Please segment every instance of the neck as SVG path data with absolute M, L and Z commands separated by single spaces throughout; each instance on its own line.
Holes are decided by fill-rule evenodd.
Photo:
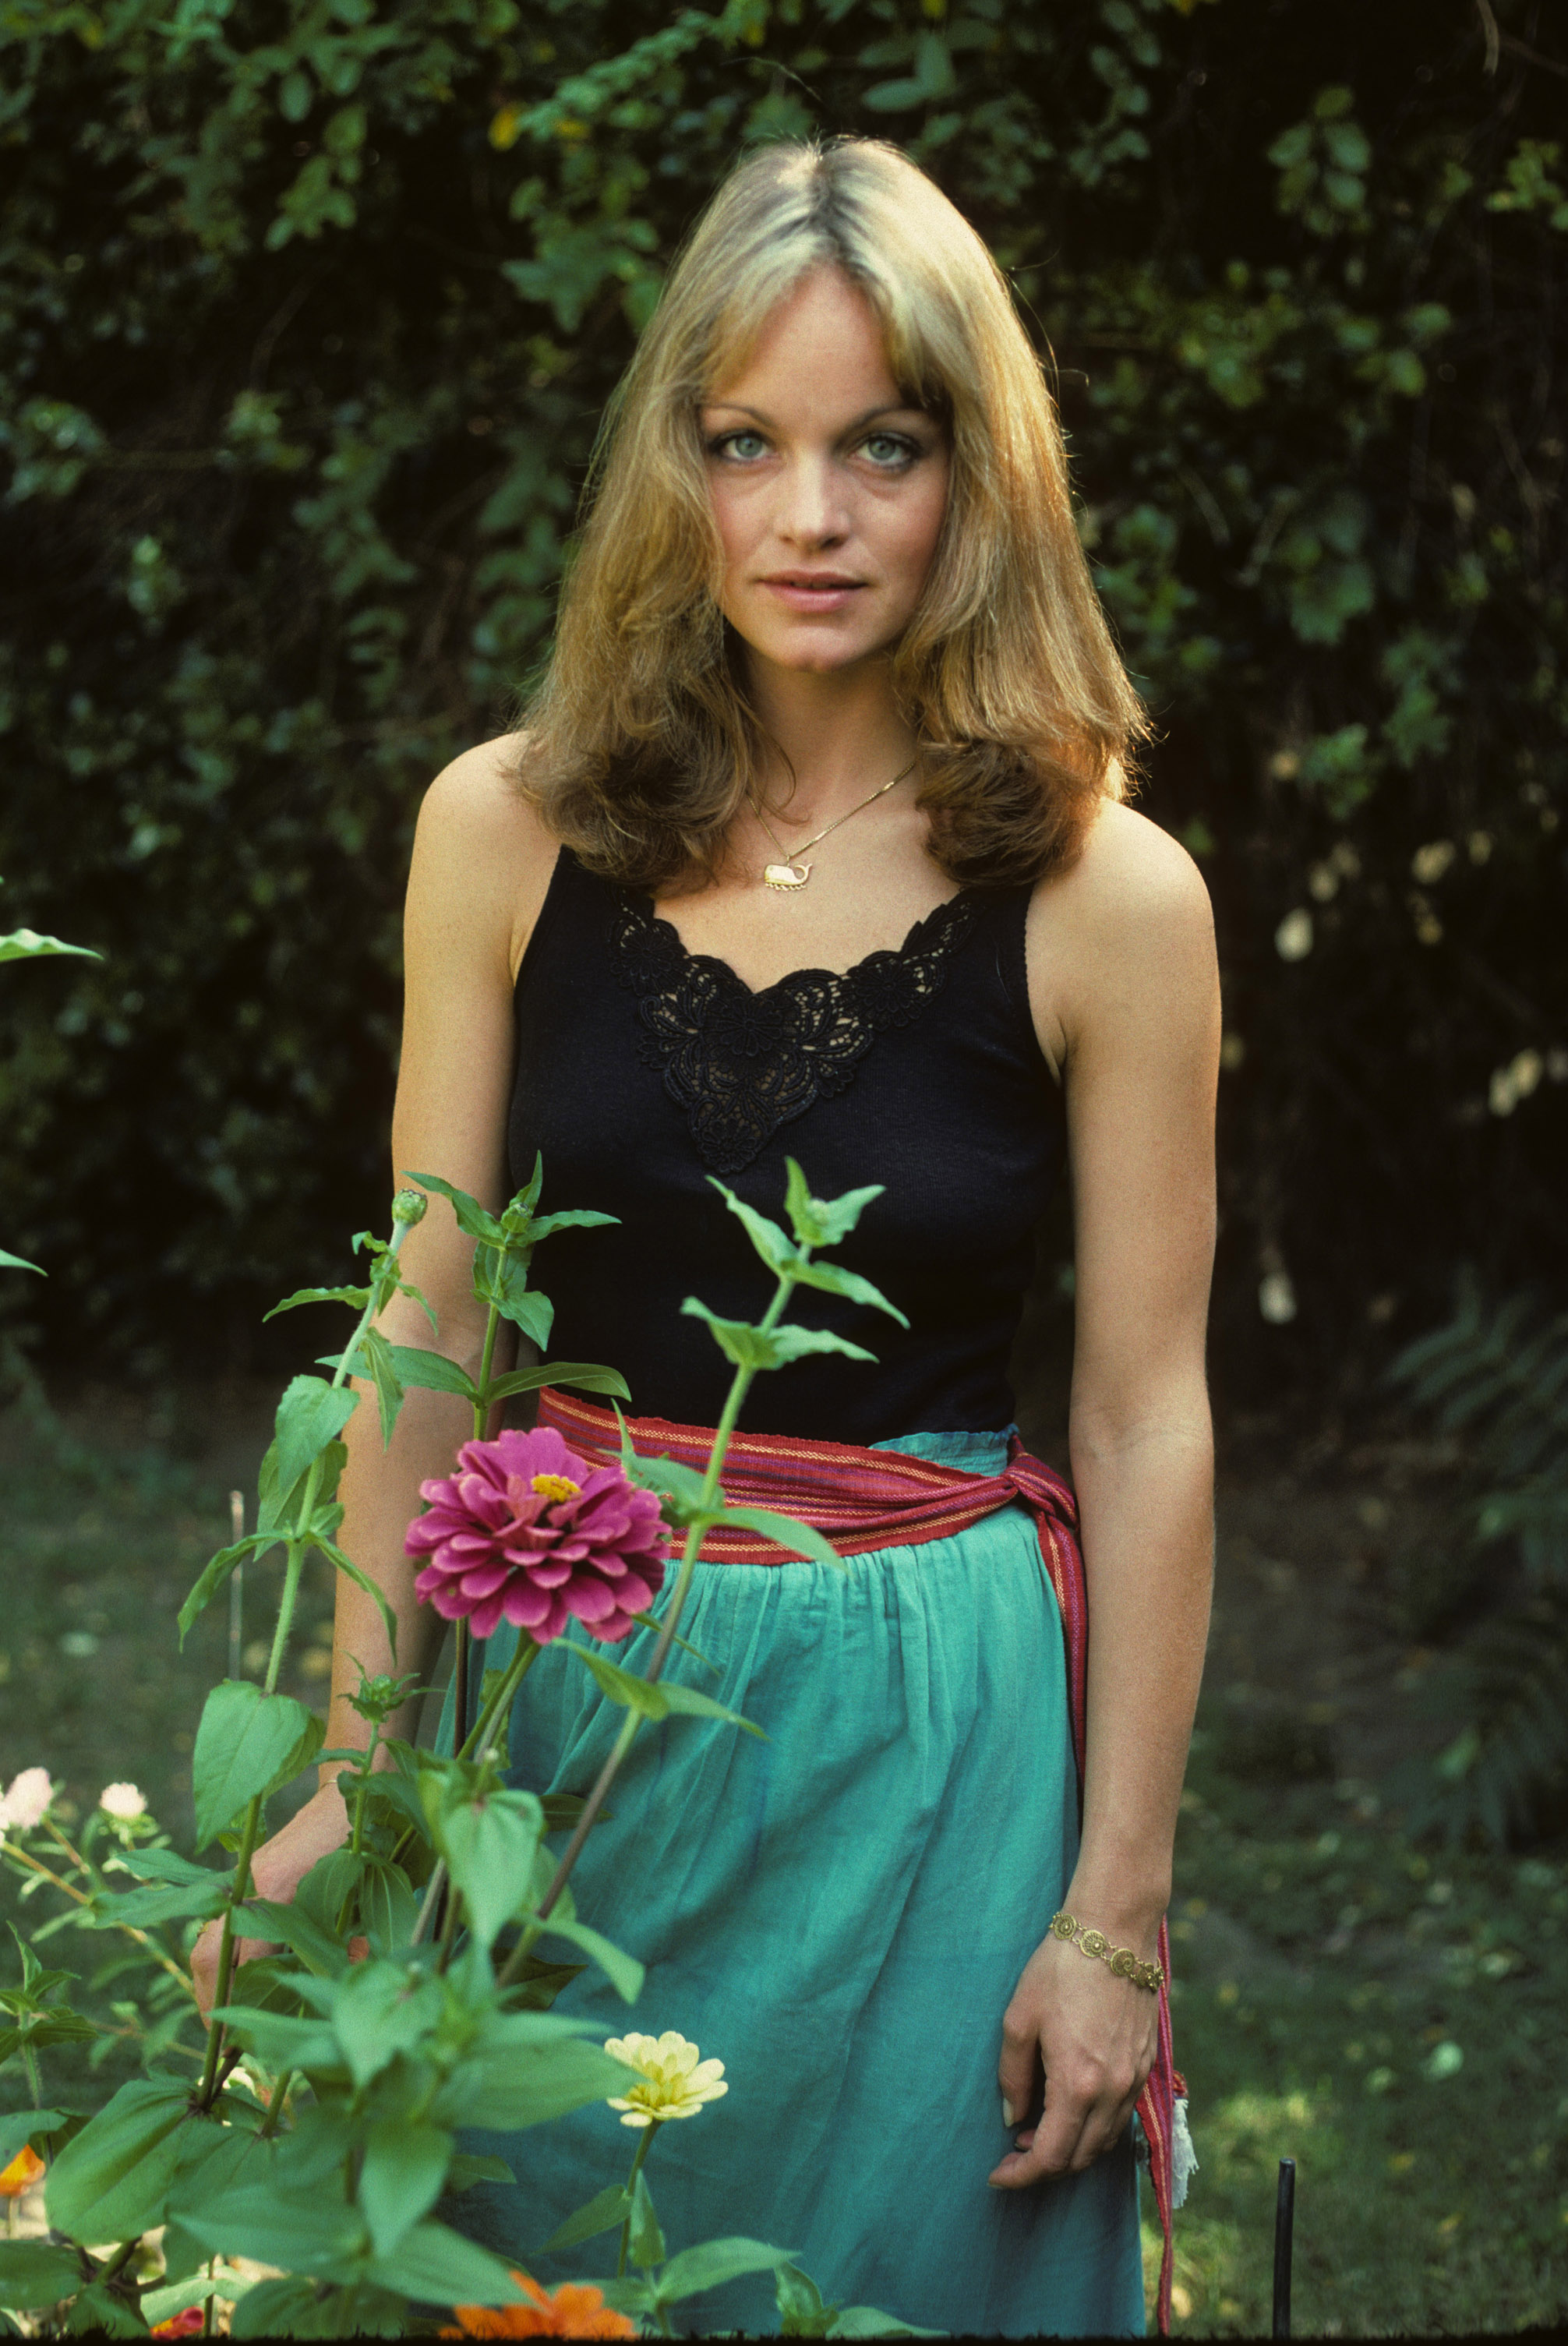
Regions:
M 768 805 L 801 819 L 827 820 L 907 767 L 915 754 L 915 736 L 894 699 L 887 661 L 860 663 L 852 669 L 825 674 L 784 670 L 753 658 L 749 680 L 751 699 L 768 740 L 760 783 Z

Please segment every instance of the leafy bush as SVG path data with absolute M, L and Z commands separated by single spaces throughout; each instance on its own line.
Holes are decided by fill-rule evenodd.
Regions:
M 594 423 L 681 233 L 748 142 L 822 128 L 892 137 L 932 170 L 989 236 L 1054 351 L 1089 544 L 1107 604 L 1163 729 L 1145 803 L 1198 852 L 1217 893 L 1227 997 L 1221 1329 L 1231 1374 L 1329 1373 L 1461 1254 L 1513 1285 L 1555 1248 L 1567 1055 L 1555 924 L 1563 872 L 1565 583 L 1551 342 L 1568 206 L 1547 37 L 1522 0 L 1223 7 L 1182 1 L 729 0 L 717 12 L 641 0 L 5 0 L 0 431 L 5 445 L 6 801 L 0 851 L 26 870 L 25 917 L 98 945 L 103 964 L 33 981 L 5 1077 L 5 1171 L 15 1239 L 54 1279 L 11 1309 L 87 1314 L 103 1349 L 144 1353 L 179 1319 L 242 1351 L 276 1266 L 323 1277 L 320 1233 L 372 1210 L 395 1042 L 398 893 L 418 789 L 450 751 L 495 728 L 544 641 Z
M 1478 1574 L 1502 1582 L 1489 1617 L 1439 1680 L 1433 1695 L 1459 1730 L 1438 1761 L 1411 1825 L 1441 1821 L 1455 1839 L 1473 1826 L 1496 1841 L 1561 1814 L 1568 1787 L 1568 1315 L 1547 1316 L 1527 1294 L 1488 1304 L 1475 1280 L 1467 1280 L 1451 1321 L 1403 1351 L 1390 1372 L 1446 1431 L 1465 1440 Z M 1499 1553 L 1517 1554 L 1518 1574 L 1499 1573 Z

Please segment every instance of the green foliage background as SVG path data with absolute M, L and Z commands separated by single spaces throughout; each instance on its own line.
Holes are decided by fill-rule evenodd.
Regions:
M 105 954 L 23 973 L 7 990 L 0 1144 L 8 1244 L 50 1267 L 51 1286 L 11 1279 L 4 1304 L 117 1359 L 154 1359 L 177 1327 L 242 1357 L 277 1288 L 340 1270 L 342 1231 L 380 1215 L 397 1008 L 397 907 L 421 785 L 453 751 L 497 729 L 543 643 L 595 422 L 684 230 L 748 142 L 824 128 L 891 137 L 931 169 L 993 242 L 1055 361 L 1088 543 L 1108 607 L 1162 729 L 1144 803 L 1197 852 L 1217 896 L 1227 994 L 1219 1346 L 1227 1375 L 1328 1379 L 1432 1311 L 1459 1258 L 1514 1282 L 1556 1265 L 1568 1042 L 1562 946 L 1565 600 L 1555 327 L 1568 218 L 1556 25 L 1532 0 L 730 0 L 720 11 L 612 0 L 0 0 L 0 400 L 5 914 Z

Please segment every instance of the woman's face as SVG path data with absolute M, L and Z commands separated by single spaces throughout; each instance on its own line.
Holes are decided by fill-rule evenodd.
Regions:
M 699 411 L 713 507 L 724 554 L 723 614 L 757 657 L 782 670 L 826 674 L 850 668 L 894 645 L 917 607 L 940 535 L 949 485 L 947 434 L 929 414 L 907 405 L 889 370 L 879 323 L 866 298 L 840 271 L 826 268 L 812 271 L 774 311 L 739 370 L 719 383 Z

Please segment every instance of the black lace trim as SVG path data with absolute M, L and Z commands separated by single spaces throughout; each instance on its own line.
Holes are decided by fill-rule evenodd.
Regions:
M 665 1088 L 684 1111 L 702 1161 L 717 1174 L 738 1174 L 756 1158 L 777 1129 L 805 1113 L 817 1098 L 844 1092 L 880 1033 L 908 1025 L 942 988 L 952 955 L 974 925 L 973 903 L 960 894 L 913 926 L 901 949 L 875 952 L 845 974 L 802 969 L 754 994 L 721 959 L 688 953 L 673 924 L 626 901 L 612 923 L 611 941 L 620 982 L 636 995 L 643 1032 L 636 1046 L 643 1064 L 662 1070 Z

